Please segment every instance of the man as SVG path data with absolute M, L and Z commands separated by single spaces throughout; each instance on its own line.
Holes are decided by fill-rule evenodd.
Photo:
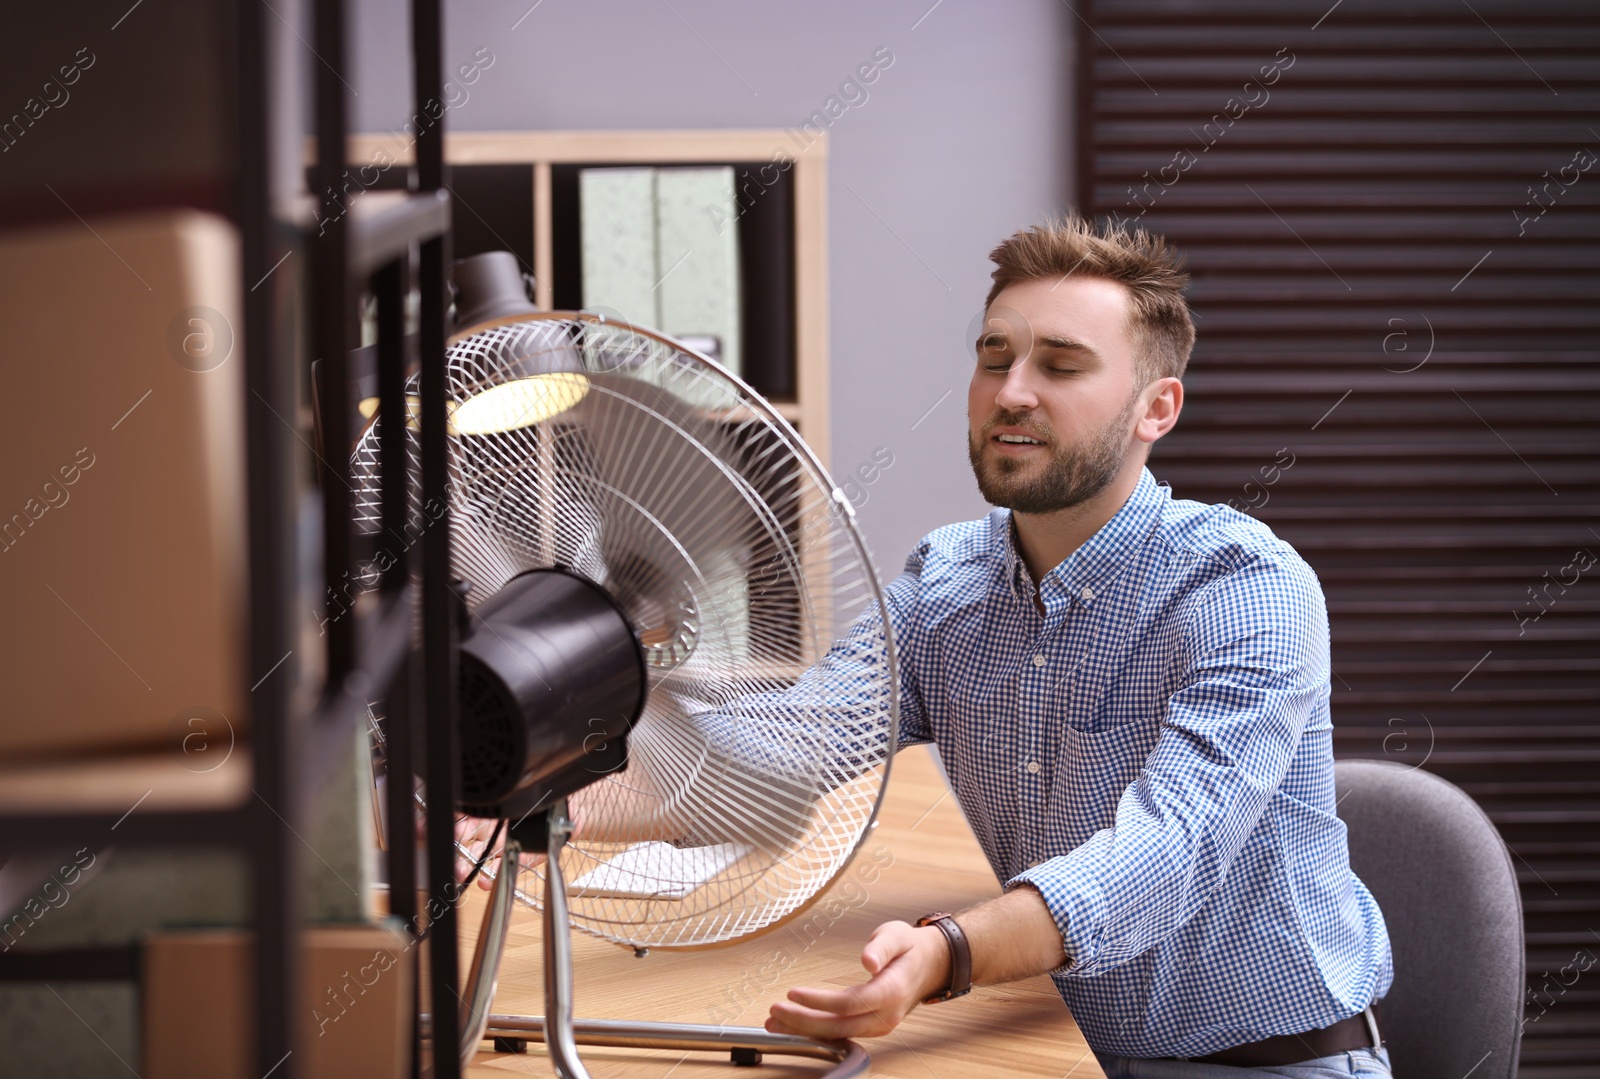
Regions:
M 847 990 L 796 988 L 771 1008 L 767 1029 L 830 1038 L 885 1035 L 916 1005 L 982 985 L 1050 973 L 1109 1076 L 1389 1075 L 1369 1006 L 1389 989 L 1392 962 L 1382 912 L 1349 867 L 1345 831 L 1334 811 L 1327 614 L 1315 573 L 1261 523 L 1228 508 L 1174 500 L 1144 466 L 1150 446 L 1177 423 L 1194 331 L 1182 292 L 1188 278 L 1166 240 L 1071 219 L 1018 233 L 1000 244 L 968 398 L 970 460 L 982 494 L 1000 510 L 928 534 L 886 592 L 902 661 L 901 744 L 937 743 L 956 795 L 1005 892 L 950 919 L 880 925 L 861 953 L 868 980 Z

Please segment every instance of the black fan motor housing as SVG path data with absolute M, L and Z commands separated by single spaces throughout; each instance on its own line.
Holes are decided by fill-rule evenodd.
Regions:
M 643 710 L 648 684 L 644 652 L 633 626 L 603 588 L 561 569 L 534 570 L 515 576 L 473 612 L 471 631 L 462 642 L 459 675 L 460 808 L 474 816 L 518 818 L 547 809 L 553 802 L 626 766 L 626 736 Z

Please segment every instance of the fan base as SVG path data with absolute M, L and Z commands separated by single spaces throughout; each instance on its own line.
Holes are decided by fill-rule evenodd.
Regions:
M 753 1028 L 618 1020 L 585 1020 L 572 1017 L 573 983 L 570 929 L 565 882 L 558 856 L 573 827 L 563 798 L 545 812 L 518 825 L 541 821 L 546 842 L 545 897 L 543 912 L 546 1016 L 484 1015 L 492 998 L 508 927 L 509 898 L 514 890 L 516 841 L 522 837 L 515 829 L 507 849 L 514 854 L 496 882 L 495 895 L 485 913 L 464 1002 L 462 1060 L 465 1066 L 484 1037 L 493 1039 L 496 1052 L 525 1052 L 528 1040 L 547 1042 L 556 1073 L 564 1079 L 590 1079 L 576 1049 L 579 1044 L 633 1048 L 728 1052 L 735 1066 L 759 1065 L 763 1053 L 814 1058 L 834 1062 L 824 1079 L 850 1079 L 868 1072 L 870 1056 L 852 1041 L 825 1042 Z
M 824 1074 L 824 1079 L 845 1079 L 866 1074 L 870 1069 L 870 1056 L 854 1042 L 820 1042 L 797 1036 L 772 1034 L 761 1028 L 646 1022 L 642 1021 L 574 1019 L 571 1030 L 577 1045 L 683 1051 L 728 1052 L 733 1064 L 748 1066 L 760 1063 L 763 1054 L 811 1058 L 833 1062 L 835 1066 Z M 490 1015 L 485 1035 L 494 1039 L 496 1051 L 522 1052 L 526 1050 L 500 1047 L 545 1040 L 545 1019 L 538 1016 Z

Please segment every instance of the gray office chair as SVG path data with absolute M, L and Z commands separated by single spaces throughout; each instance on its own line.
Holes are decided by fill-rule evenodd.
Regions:
M 1347 760 L 1335 764 L 1339 816 L 1347 823 L 1351 867 L 1376 898 L 1386 919 L 1394 955 L 1395 979 L 1380 1009 L 1381 1028 L 1398 1079 L 1516 1079 L 1525 989 L 1523 924 L 1519 889 L 1507 848 L 1484 811 L 1458 787 L 1428 772 L 1390 762 Z

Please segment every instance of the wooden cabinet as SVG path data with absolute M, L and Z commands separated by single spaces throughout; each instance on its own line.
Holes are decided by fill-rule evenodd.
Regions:
M 735 168 L 745 379 L 793 423 L 825 464 L 829 445 L 828 332 L 826 265 L 826 137 L 818 138 L 802 152 L 788 131 L 772 130 L 467 132 L 446 135 L 445 148 L 454 203 L 453 244 L 456 258 L 496 248 L 513 251 L 536 280 L 536 303 L 548 309 L 577 309 L 582 303 L 577 174 L 585 167 L 616 165 L 730 165 Z M 350 178 L 365 188 L 404 186 L 404 169 L 390 167 L 411 162 L 408 138 L 396 134 L 356 135 L 349 143 Z

